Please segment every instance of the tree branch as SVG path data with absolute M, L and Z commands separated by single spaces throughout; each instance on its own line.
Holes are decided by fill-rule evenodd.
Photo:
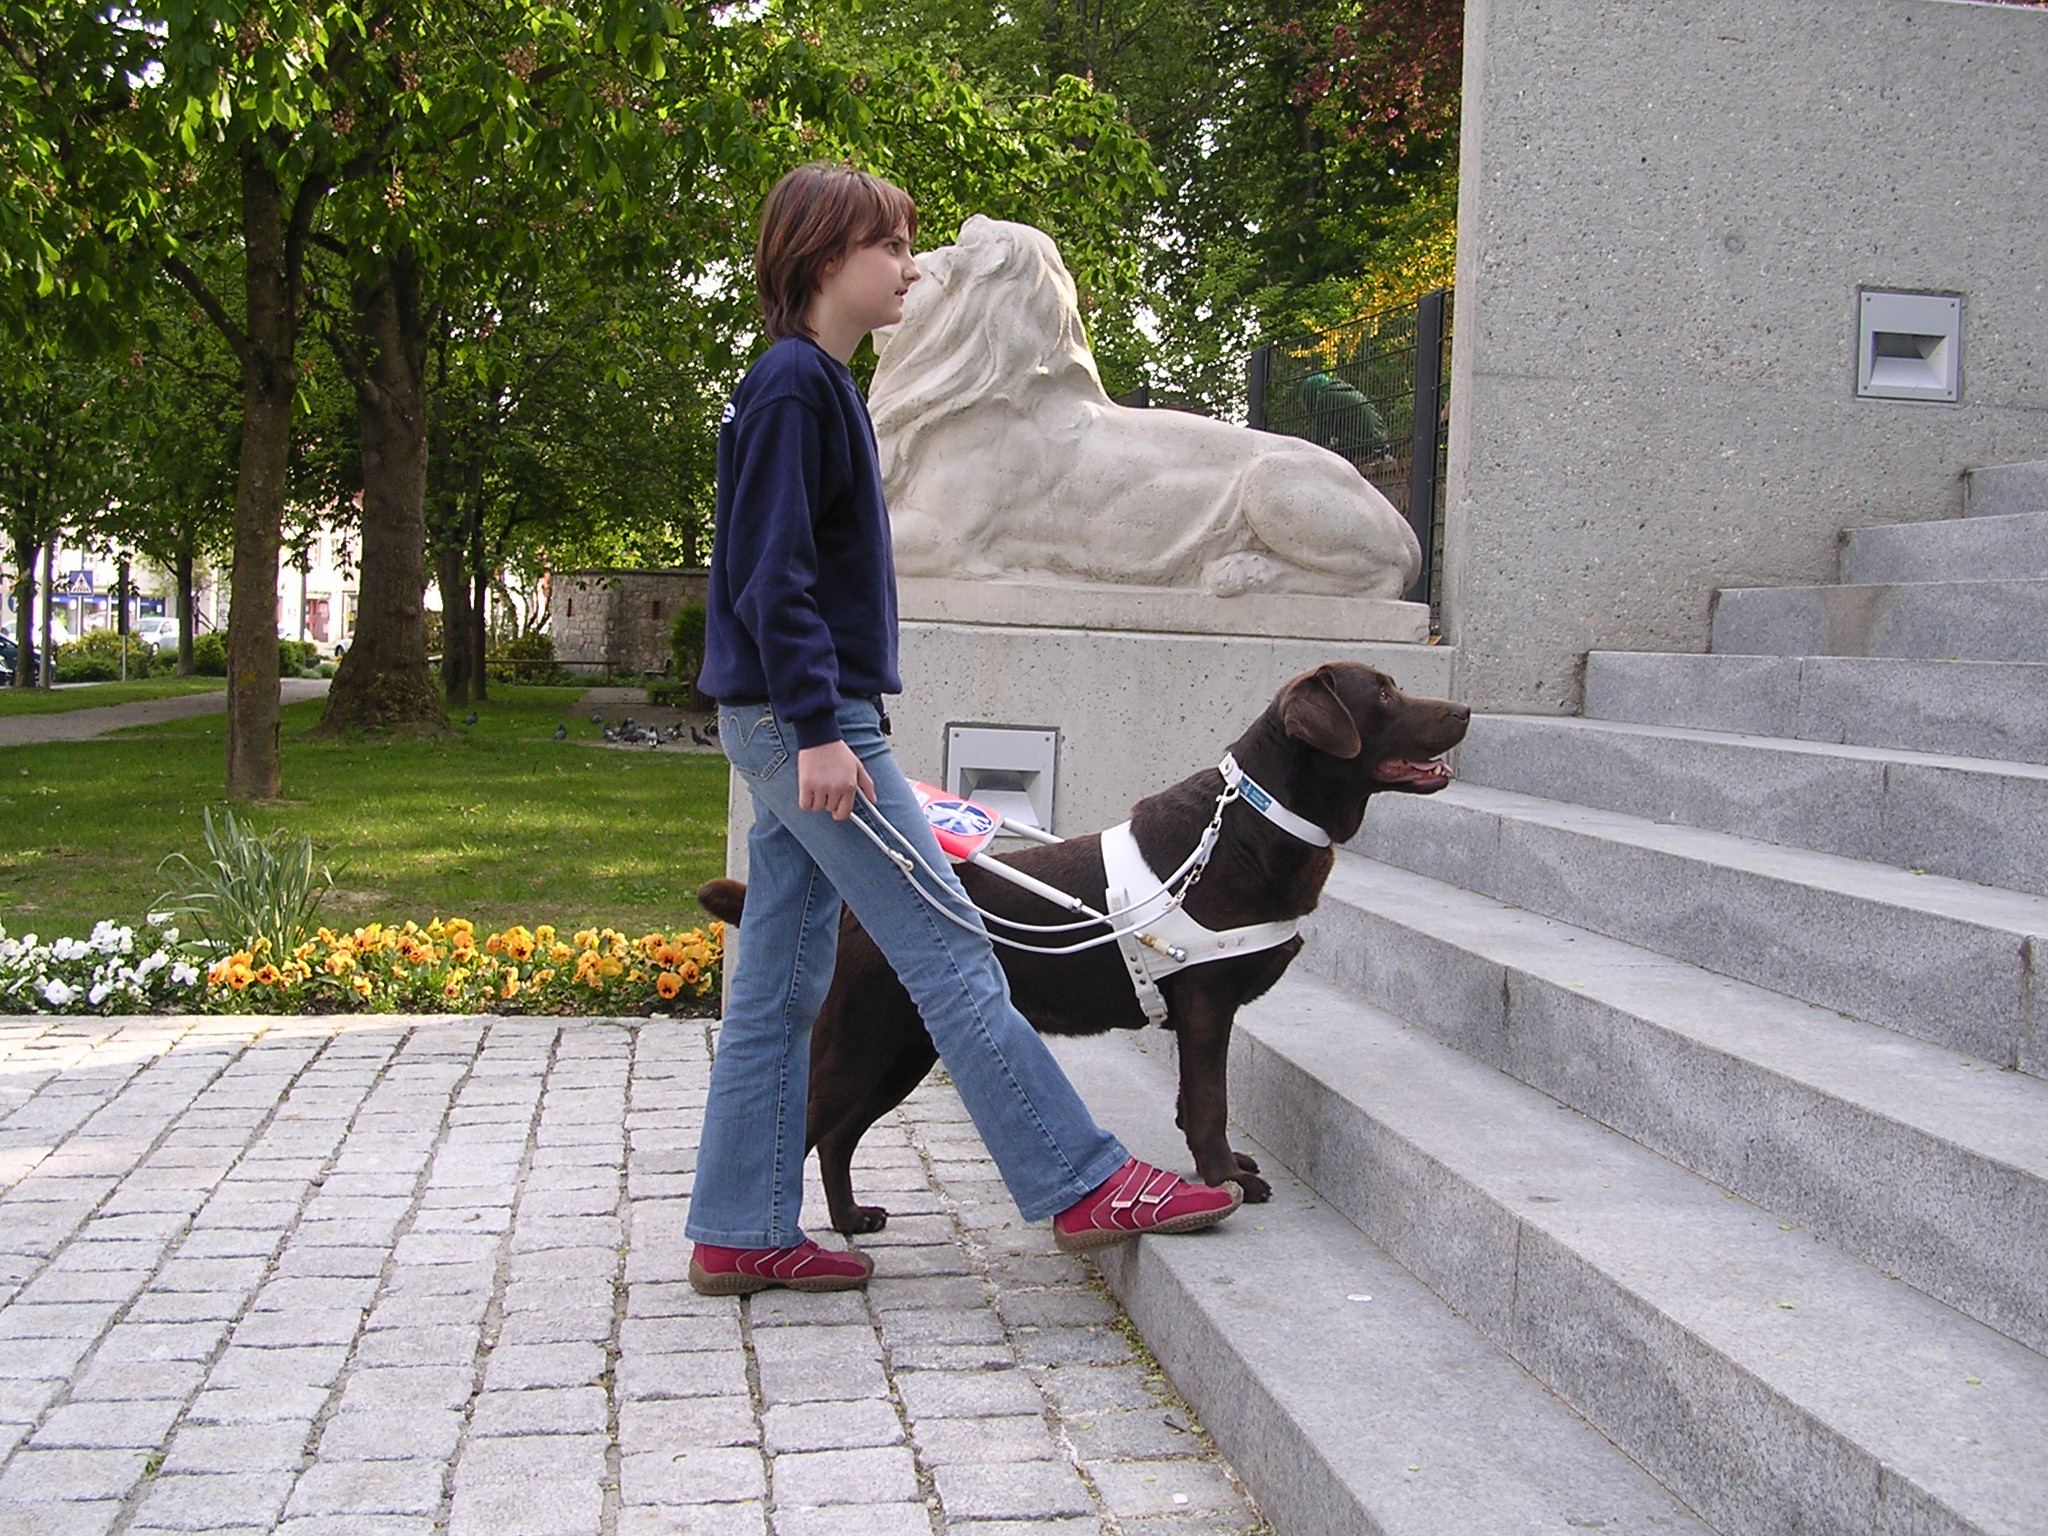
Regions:
M 179 257 L 168 254 L 161 257 L 164 269 L 185 289 L 220 332 L 245 369 L 253 362 L 252 344 L 246 333 L 232 318 L 200 276 Z

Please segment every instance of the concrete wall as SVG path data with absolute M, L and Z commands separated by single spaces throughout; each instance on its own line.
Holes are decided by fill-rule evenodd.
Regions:
M 1447 521 L 1445 638 L 1458 646 L 1460 695 L 1481 708 L 1575 710 L 1587 649 L 1705 650 L 1713 588 L 1832 581 L 1841 528 L 1959 515 L 1966 468 L 2048 455 L 2048 11 L 1938 0 L 1469 0 Z M 1858 284 L 1963 293 L 1962 403 L 1945 405 L 1855 399 L 1854 310 Z

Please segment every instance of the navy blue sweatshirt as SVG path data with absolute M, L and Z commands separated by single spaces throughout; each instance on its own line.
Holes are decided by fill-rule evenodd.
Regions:
M 756 363 L 731 398 L 719 437 L 714 541 L 707 606 L 705 657 L 697 686 L 724 702 L 765 700 L 792 726 L 799 749 L 841 739 L 835 712 L 842 699 L 899 693 L 896 596 L 891 537 L 871 419 L 849 369 L 805 337 L 778 340 Z

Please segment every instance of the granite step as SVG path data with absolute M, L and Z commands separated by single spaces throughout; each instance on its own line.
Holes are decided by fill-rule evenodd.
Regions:
M 1896 1533 L 2038 1536 L 2048 1525 L 2048 1359 L 1850 1256 L 1771 1211 L 1743 1200 L 1318 978 L 1293 975 L 1240 1015 L 1231 1058 L 1237 1121 L 1314 1190 L 1717 1530 L 1747 1536 Z
M 1174 1384 L 1242 1476 L 1273 1528 L 1293 1536 L 1519 1536 L 1597 1531 L 1606 1536 L 1714 1536 L 1710 1529 L 1579 1416 L 1253 1142 L 1240 1141 L 1273 1178 L 1274 1198 L 1203 1234 L 1149 1239 L 1096 1254 L 1096 1263 Z M 1143 1158 L 1184 1169 L 1188 1152 L 1172 1120 L 1176 1089 L 1168 1037 L 1150 1032 L 1049 1042 L 1097 1116 Z M 1160 1042 L 1159 1054 L 1138 1047 L 1139 1037 Z
M 2048 510 L 2048 459 L 1977 468 L 1965 475 L 1965 515 L 1972 517 L 2011 515 Z
M 2013 889 L 2048 895 L 2048 766 L 1609 721 L 1549 716 L 1476 715 L 1456 758 L 1461 781 Z
M 2048 578 L 2048 510 L 1999 516 L 1980 516 L 1848 529 L 1842 536 L 1840 580 L 1846 584 L 2002 581 L 2021 577 Z
M 1705 1177 L 1821 1234 L 1827 1240 L 2036 1350 L 2048 1348 L 2048 1084 L 1839 1014 L 1378 862 L 1343 854 L 1306 929 L 1302 966 Z
M 1878 658 L 1743 656 L 1679 653 L 1593 651 L 1586 661 L 1584 714 L 1597 719 L 2048 764 L 2048 665 Z
M 2048 579 L 2021 579 L 1723 589 L 1714 596 L 1710 649 L 1721 654 L 1886 657 L 2040 663 L 2048 661 Z
M 2003 1066 L 2048 1076 L 2048 989 L 2038 977 L 2048 939 L 2048 898 L 1928 875 L 1469 784 L 1456 784 L 1430 798 L 1376 796 L 1352 851 L 1937 1044 Z

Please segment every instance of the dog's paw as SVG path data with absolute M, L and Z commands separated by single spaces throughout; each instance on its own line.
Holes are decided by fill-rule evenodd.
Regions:
M 835 1219 L 832 1226 L 844 1235 L 854 1236 L 881 1231 L 886 1225 L 889 1213 L 885 1207 L 856 1205 L 850 1208 L 845 1217 Z
M 1240 1172 L 1235 1178 L 1243 1192 L 1244 1204 L 1259 1204 L 1269 1202 L 1272 1192 L 1271 1186 L 1264 1178 L 1245 1172 Z
M 1256 1160 L 1233 1148 L 1231 1154 L 1239 1174 L 1257 1174 L 1260 1170 L 1260 1165 Z

